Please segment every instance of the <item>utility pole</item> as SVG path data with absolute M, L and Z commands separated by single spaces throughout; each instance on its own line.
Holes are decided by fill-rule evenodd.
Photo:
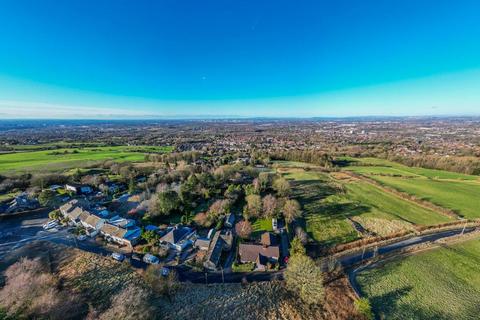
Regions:
M 222 283 L 224 284 L 225 283 L 224 278 L 224 269 L 223 268 L 221 269 L 222 275 Z
M 205 272 L 205 282 L 206 286 L 208 283 L 207 276 L 207 272 Z
M 365 251 L 365 247 L 363 247 L 362 255 L 361 259 L 363 263 Z

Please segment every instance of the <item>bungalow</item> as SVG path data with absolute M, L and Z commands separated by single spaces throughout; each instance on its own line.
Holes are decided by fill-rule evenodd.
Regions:
M 93 192 L 93 188 L 91 186 L 87 185 L 72 183 L 70 183 L 65 185 L 65 189 L 68 191 L 70 191 L 76 194 L 89 194 Z
M 83 201 L 76 199 L 75 199 L 66 203 L 59 208 L 63 216 L 71 221 L 76 224 L 80 223 L 80 218 L 79 220 L 80 215 L 84 212 L 83 208 L 87 206 L 87 203 Z
M 274 264 L 278 262 L 280 255 L 280 250 L 278 245 L 276 245 L 276 240 L 274 236 L 267 232 L 262 235 L 261 240 L 261 244 L 239 244 L 239 257 L 241 263 L 250 263 L 252 262 L 256 264 L 257 270 L 266 270 L 268 263 Z
M 233 241 L 233 235 L 231 231 L 220 231 L 222 230 L 216 232 L 210 244 L 206 257 L 204 264 L 204 268 L 211 270 L 216 270 L 218 265 L 220 261 L 221 255 L 223 251 L 230 251 Z
M 94 235 L 101 229 L 105 222 L 105 219 L 103 219 L 86 211 L 85 211 L 79 216 L 80 222 L 87 230 L 91 230 L 90 234 Z
M 137 243 L 140 237 L 141 233 L 141 229 L 137 227 L 132 229 L 127 229 L 123 228 L 107 223 L 106 223 L 101 227 L 100 232 L 106 239 L 114 242 L 121 245 L 126 245 L 131 247 Z
M 167 246 L 170 248 L 180 252 L 183 251 L 187 247 L 193 243 L 191 239 L 195 235 L 195 231 L 188 227 L 180 227 L 176 226 L 169 229 L 165 235 L 160 238 L 160 244 Z
M 67 218 L 76 225 L 80 224 L 80 215 L 85 212 L 84 211 L 83 208 L 79 207 L 76 207 L 72 210 L 68 212 L 64 215 Z

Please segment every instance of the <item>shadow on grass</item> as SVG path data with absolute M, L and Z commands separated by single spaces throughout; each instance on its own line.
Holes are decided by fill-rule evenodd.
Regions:
M 413 287 L 409 286 L 399 288 L 381 295 L 372 297 L 369 299 L 372 306 L 372 309 L 375 314 L 375 319 L 390 319 L 391 316 L 395 315 L 400 316 L 403 312 L 401 314 L 400 309 L 402 306 L 399 302 L 400 299 L 408 295 L 412 291 Z
M 354 227 L 346 219 L 366 213 L 370 212 L 371 208 L 365 205 L 345 200 L 344 193 L 342 189 L 330 184 L 329 181 L 307 180 L 293 183 L 293 196 L 299 201 L 302 206 L 304 214 L 303 219 L 297 219 L 297 225 L 303 228 L 307 233 L 310 238 L 316 240 L 319 245 L 324 246 L 328 246 L 352 241 L 358 238 L 358 234 Z M 339 201 L 332 201 L 326 198 L 340 196 Z
M 430 320 L 446 320 L 453 319 L 451 315 L 443 312 L 430 309 L 432 308 L 423 307 L 406 302 L 401 302 L 400 300 L 408 295 L 412 291 L 413 287 L 409 286 L 409 287 L 400 288 L 392 291 L 380 296 L 370 298 L 372 309 L 375 315 L 375 319 L 407 319 Z M 478 315 L 478 313 L 472 313 L 472 315 Z M 449 303 L 446 300 L 445 303 Z
M 335 160 L 331 163 L 335 166 L 340 167 L 346 167 L 354 165 L 360 162 L 356 160 L 352 160 L 342 159 L 340 160 Z

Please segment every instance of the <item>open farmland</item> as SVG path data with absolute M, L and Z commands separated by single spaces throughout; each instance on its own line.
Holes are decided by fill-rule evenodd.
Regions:
M 480 181 L 480 177 L 477 176 L 441 170 L 423 168 L 419 167 L 409 167 L 401 164 L 386 160 L 377 158 L 362 158 L 358 159 L 354 158 L 345 158 L 344 160 L 350 162 L 349 170 L 355 171 L 359 173 L 365 173 L 408 176 L 419 176 L 428 178 L 441 179 L 470 180 L 475 180 Z
M 349 166 L 345 169 L 371 178 L 384 185 L 415 196 L 420 199 L 428 201 L 445 208 L 450 209 L 467 218 L 480 218 L 480 181 L 479 177 L 475 176 L 443 171 L 419 168 L 411 168 L 384 160 L 370 159 L 360 159 L 361 166 Z
M 172 151 L 172 147 L 140 146 L 113 146 L 109 147 L 100 147 L 50 150 L 11 153 L 0 155 L 0 173 L 11 172 L 20 172 L 41 170 L 45 171 L 63 169 L 67 169 L 106 160 L 125 161 L 143 161 L 146 153 L 160 153 Z
M 366 229 L 370 229 L 366 224 L 372 224 L 372 227 L 375 223 L 379 226 L 374 230 L 369 230 L 379 234 L 384 235 L 388 233 L 389 227 L 393 221 L 398 221 L 397 226 L 408 226 L 409 224 L 418 225 L 433 225 L 452 221 L 452 218 L 440 214 L 429 209 L 424 208 L 383 191 L 379 188 L 359 180 L 350 183 L 345 186 L 347 191 L 343 198 L 348 201 L 351 201 L 359 205 L 368 207 L 365 213 L 361 215 L 357 221 L 361 223 Z M 382 231 L 380 224 L 384 223 L 387 228 L 387 232 Z
M 357 278 L 363 292 L 370 300 L 377 315 L 386 319 L 478 319 L 480 295 L 480 255 L 480 240 L 476 239 L 460 244 L 448 246 L 386 263 L 378 268 L 369 269 L 361 273 Z
M 451 221 L 451 218 L 426 208 L 421 207 L 414 203 L 397 197 L 363 181 L 346 177 L 342 177 L 336 173 L 328 174 L 290 166 L 281 168 L 280 172 L 288 179 L 292 181 L 294 195 L 302 204 L 304 211 L 304 219 L 305 229 L 313 240 L 326 244 L 334 244 L 352 241 L 360 237 L 362 231 L 373 234 L 386 235 L 390 233 L 412 228 L 416 225 L 433 225 Z M 355 224 L 362 226 L 358 231 Z
M 276 170 L 292 182 L 294 196 L 302 205 L 304 213 L 304 219 L 300 223 L 304 225 L 306 231 L 312 239 L 323 244 L 332 244 L 349 242 L 355 240 L 360 236 L 347 219 L 347 212 L 354 215 L 358 209 L 348 204 L 337 203 L 336 201 L 331 201 L 336 191 L 329 183 L 329 175 L 313 171 L 306 171 L 301 167 L 290 164 L 290 166 L 280 167 Z

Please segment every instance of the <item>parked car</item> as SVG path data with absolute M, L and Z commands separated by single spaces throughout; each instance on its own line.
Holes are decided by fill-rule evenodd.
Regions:
M 114 252 L 114 253 L 111 254 L 111 256 L 113 259 L 118 261 L 121 262 L 125 259 L 125 255 L 123 254 Z
M 272 218 L 272 228 L 274 231 L 278 230 L 278 222 L 276 218 Z
M 78 239 L 76 240 L 83 241 L 87 239 L 87 236 L 85 235 L 80 235 L 76 238 Z
M 143 260 L 145 263 L 152 264 L 158 264 L 159 262 L 158 256 L 157 258 L 156 256 L 149 254 L 145 254 L 143 258 Z
M 48 222 L 43 225 L 43 229 L 46 230 L 52 229 L 58 227 L 59 225 L 57 221 L 56 220 L 52 220 Z

